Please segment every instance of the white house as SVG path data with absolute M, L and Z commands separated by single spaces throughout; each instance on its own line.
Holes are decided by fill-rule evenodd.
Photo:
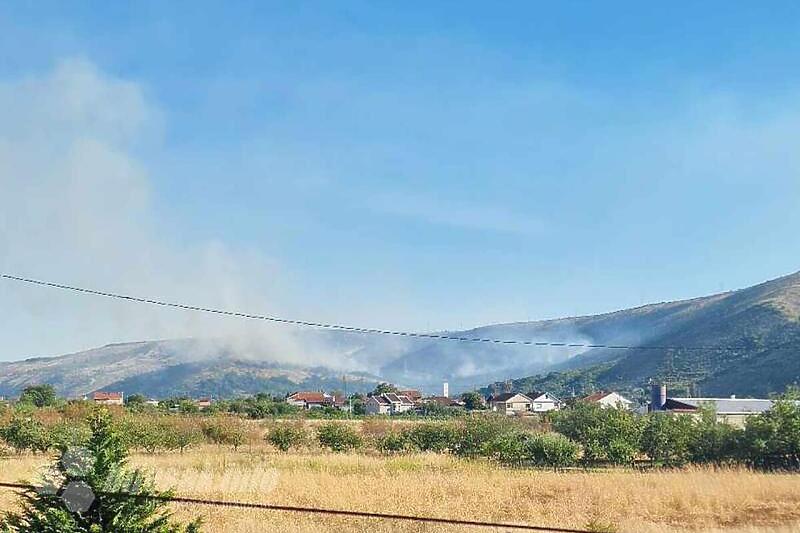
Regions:
M 558 410 L 560 407 L 560 400 L 547 393 L 542 393 L 534 392 L 527 395 L 531 400 L 531 406 L 530 411 L 537 413 Z
M 630 409 L 633 403 L 632 401 L 615 392 L 600 391 L 583 398 L 583 401 L 598 404 L 603 408 L 615 408 Z
M 415 403 L 406 395 L 391 393 L 386 393 L 379 395 L 375 395 L 368 397 L 365 406 L 365 411 L 367 415 L 386 414 L 392 415 L 410 411 L 415 407 Z
M 532 399 L 525 395 L 520 393 L 503 393 L 489 398 L 489 409 L 494 412 L 504 413 L 508 415 L 521 414 L 531 411 L 532 405 Z

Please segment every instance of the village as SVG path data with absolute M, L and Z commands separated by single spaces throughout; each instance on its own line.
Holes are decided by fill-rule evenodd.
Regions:
M 451 398 L 448 383 L 444 382 L 440 395 L 425 395 L 417 389 L 398 389 L 387 383 L 382 384 L 371 394 L 346 396 L 340 392 L 312 391 L 296 391 L 285 395 L 283 402 L 302 411 L 332 409 L 345 413 L 369 416 L 427 415 L 432 409 L 459 411 L 482 411 L 520 417 L 533 416 L 566 409 L 578 403 L 594 404 L 602 408 L 623 409 L 641 415 L 651 412 L 660 412 L 677 415 L 697 415 L 703 410 L 713 410 L 718 421 L 742 428 L 749 417 L 768 411 L 775 404 L 773 399 L 725 397 L 695 397 L 669 396 L 667 385 L 652 383 L 650 400 L 640 406 L 616 391 L 598 391 L 588 395 L 563 399 L 544 391 L 520 392 L 495 392 L 484 397 L 473 391 Z M 124 392 L 97 391 L 80 398 L 98 405 L 122 406 L 128 403 Z M 164 407 L 173 412 L 181 410 L 178 400 L 147 398 L 142 403 L 153 408 Z M 182 399 L 181 402 L 191 405 L 198 411 L 208 410 L 219 400 L 209 396 L 192 399 Z M 360 412 L 353 407 L 356 402 L 364 405 Z M 0 402 L 11 402 L 0 397 Z

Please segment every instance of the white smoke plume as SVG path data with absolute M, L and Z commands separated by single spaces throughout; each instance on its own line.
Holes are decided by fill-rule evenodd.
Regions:
M 88 61 L 76 59 L 61 62 L 47 74 L 0 81 L 0 271 L 124 293 L 237 310 L 280 314 L 281 271 L 276 263 L 256 250 L 234 249 L 223 242 L 198 242 L 184 238 L 158 214 L 151 196 L 152 185 L 144 154 L 158 147 L 163 129 L 163 115 L 141 85 L 105 74 Z M 289 328 L 165 309 L 16 284 L 0 281 L 0 339 L 0 361 L 38 355 L 52 355 L 93 347 L 106 342 L 192 336 L 235 339 L 236 353 L 298 363 L 333 364 L 328 353 L 314 353 L 296 344 Z

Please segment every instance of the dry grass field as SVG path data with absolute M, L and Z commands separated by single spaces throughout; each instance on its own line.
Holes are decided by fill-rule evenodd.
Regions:
M 738 532 L 800 531 L 800 476 L 735 470 L 692 469 L 677 471 L 634 472 L 625 470 L 557 472 L 500 468 L 488 462 L 459 460 L 448 456 L 424 454 L 391 457 L 313 452 L 280 454 L 263 445 L 238 451 L 209 446 L 180 453 L 132 456 L 132 463 L 153 472 L 159 487 L 175 487 L 184 496 L 457 518 L 526 523 L 625 532 L 698 531 Z M 256 532 L 269 531 L 318 533 L 322 531 L 353 532 L 449 532 L 466 530 L 448 526 L 309 515 L 281 512 L 199 507 L 175 503 L 174 510 L 179 517 L 203 515 L 207 531 Z M 37 469 L 47 461 L 43 456 L 13 456 L 0 459 L 0 481 L 35 480 Z M 4 510 L 12 507 L 15 501 L 11 492 L 0 492 L 0 504 Z

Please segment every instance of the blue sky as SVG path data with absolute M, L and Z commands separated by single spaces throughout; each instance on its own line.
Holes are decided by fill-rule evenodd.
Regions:
M 114 138 L 133 115 L 138 126 L 112 147 L 136 167 L 147 205 L 125 215 L 126 224 L 151 228 L 136 252 L 106 236 L 91 239 L 98 250 L 113 246 L 120 259 L 148 247 L 185 257 L 187 248 L 217 246 L 226 249 L 226 271 L 249 297 L 242 301 L 204 292 L 215 278 L 186 276 L 187 264 L 152 254 L 162 281 L 152 286 L 103 266 L 88 250 L 81 259 L 45 260 L 53 245 L 28 241 L 20 254 L 8 243 L 0 261 L 5 268 L 55 279 L 230 305 L 247 305 L 250 312 L 280 312 L 293 317 L 416 329 L 458 328 L 488 323 L 586 314 L 738 288 L 798 270 L 800 235 L 800 6 L 795 2 L 726 2 L 645 4 L 640 2 L 509 2 L 498 5 L 469 2 L 262 2 L 226 4 L 197 2 L 77 3 L 7 3 L 0 7 L 0 80 L 10 88 L 4 105 L 11 106 L 23 83 L 44 84 L 59 99 L 59 75 L 91 78 L 100 86 L 133 89 L 132 108 L 106 103 L 109 130 L 97 129 L 90 112 L 69 133 L 69 140 Z M 19 340 L 13 350 L 28 355 L 150 334 L 148 328 L 87 331 L 77 342 L 55 315 L 47 323 L 64 331 L 50 342 Z M 32 178 L 9 172 L 2 182 L 9 192 Z M 32 312 L 14 325 L 16 332 L 31 328 L 42 316 Z M 203 287 L 172 291 L 175 279 L 196 279 Z M 5 233 L 27 230 L 22 214 L 4 226 Z M 61 131 L 63 125 L 37 115 L 42 127 Z M 25 260 L 25 253 L 38 245 L 44 251 Z M 31 152 L 44 154 L 31 136 Z M 6 301 L 27 298 L 16 290 Z M 73 211 L 97 211 L 74 203 Z M 33 123 L 20 111 L 14 120 Z

